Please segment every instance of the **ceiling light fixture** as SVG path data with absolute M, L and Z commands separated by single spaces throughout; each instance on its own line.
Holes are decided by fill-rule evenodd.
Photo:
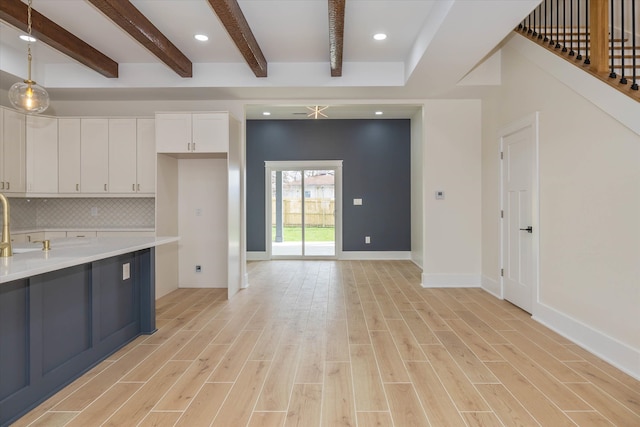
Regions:
M 383 33 L 378 33 L 373 36 L 373 37 L 375 40 L 380 41 L 385 40 L 387 37 L 387 35 Z
M 35 42 L 37 41 L 36 38 L 33 37 L 25 34 L 21 35 L 20 34 L 19 38 L 24 41 L 31 42 Z
M 204 41 L 208 41 L 209 37 L 203 34 L 197 34 L 193 36 L 196 40 L 204 42 Z
M 306 116 L 309 117 L 314 117 L 314 119 L 318 119 L 319 115 L 320 116 L 327 118 L 329 117 L 327 115 L 322 112 L 328 108 L 330 107 L 326 106 L 322 107 L 315 105 L 317 106 L 311 107 L 307 106 L 306 108 L 310 110 L 311 112 Z
M 266 111 L 265 110 L 262 114 L 264 115 L 262 116 L 270 116 L 271 114 L 270 112 Z
M 9 100 L 14 107 L 19 110 L 28 113 L 40 113 L 44 111 L 48 108 L 50 100 L 47 91 L 41 86 L 31 79 L 31 66 L 32 60 L 31 47 L 31 43 L 29 40 L 28 49 L 28 78 L 22 82 L 15 83 L 10 89 L 8 93 Z M 32 22 L 31 14 L 32 8 L 32 0 L 28 0 L 28 37 L 31 38 Z
M 376 110 L 375 115 L 383 115 L 383 112 L 381 111 L 377 111 Z

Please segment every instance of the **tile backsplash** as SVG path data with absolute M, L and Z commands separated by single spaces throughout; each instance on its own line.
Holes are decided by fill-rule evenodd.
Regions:
M 146 228 L 153 229 L 155 224 L 155 198 L 52 198 L 48 199 L 40 198 L 10 198 L 11 217 L 10 221 L 12 230 L 37 229 L 75 229 L 94 228 L 99 229 L 136 228 Z

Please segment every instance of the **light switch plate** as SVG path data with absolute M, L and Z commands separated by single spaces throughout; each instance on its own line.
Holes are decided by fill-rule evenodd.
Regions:
M 362 199 L 360 198 L 354 198 L 353 201 L 353 205 L 359 206 L 362 205 Z
M 126 263 L 122 265 L 122 280 L 128 280 L 130 277 L 130 263 Z

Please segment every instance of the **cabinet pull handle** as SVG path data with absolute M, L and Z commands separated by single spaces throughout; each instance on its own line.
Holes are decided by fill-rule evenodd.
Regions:
M 1 182 L 2 186 L 1 187 L 2 190 L 4 190 L 5 184 L 5 182 Z
M 136 192 L 134 191 L 137 189 L 135 188 L 135 184 L 132 184 L 132 191 Z
M 107 184 L 104 184 L 104 191 L 107 191 Z
M 193 144 L 192 142 L 193 150 L 191 150 L 195 152 L 196 150 L 196 143 L 194 142 Z
M 76 191 L 79 191 L 79 184 L 76 184 L 75 187 L 76 187 Z
M 137 191 L 141 191 L 140 188 L 140 184 L 137 184 Z
M 191 151 L 191 143 L 186 144 L 188 145 L 187 151 Z
M 6 182 L 7 186 L 6 184 L 6 190 L 10 190 L 10 182 Z

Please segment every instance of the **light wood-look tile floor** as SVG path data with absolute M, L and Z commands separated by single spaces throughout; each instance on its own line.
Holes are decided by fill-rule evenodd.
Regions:
M 534 321 L 525 312 L 478 289 L 421 289 L 418 269 L 409 262 L 278 261 L 249 263 L 251 286 L 227 302 L 226 290 L 181 289 L 157 300 L 157 332 L 152 336 L 141 336 L 19 420 L 15 426 L 285 426 L 447 426 L 640 426 L 640 383 Z

